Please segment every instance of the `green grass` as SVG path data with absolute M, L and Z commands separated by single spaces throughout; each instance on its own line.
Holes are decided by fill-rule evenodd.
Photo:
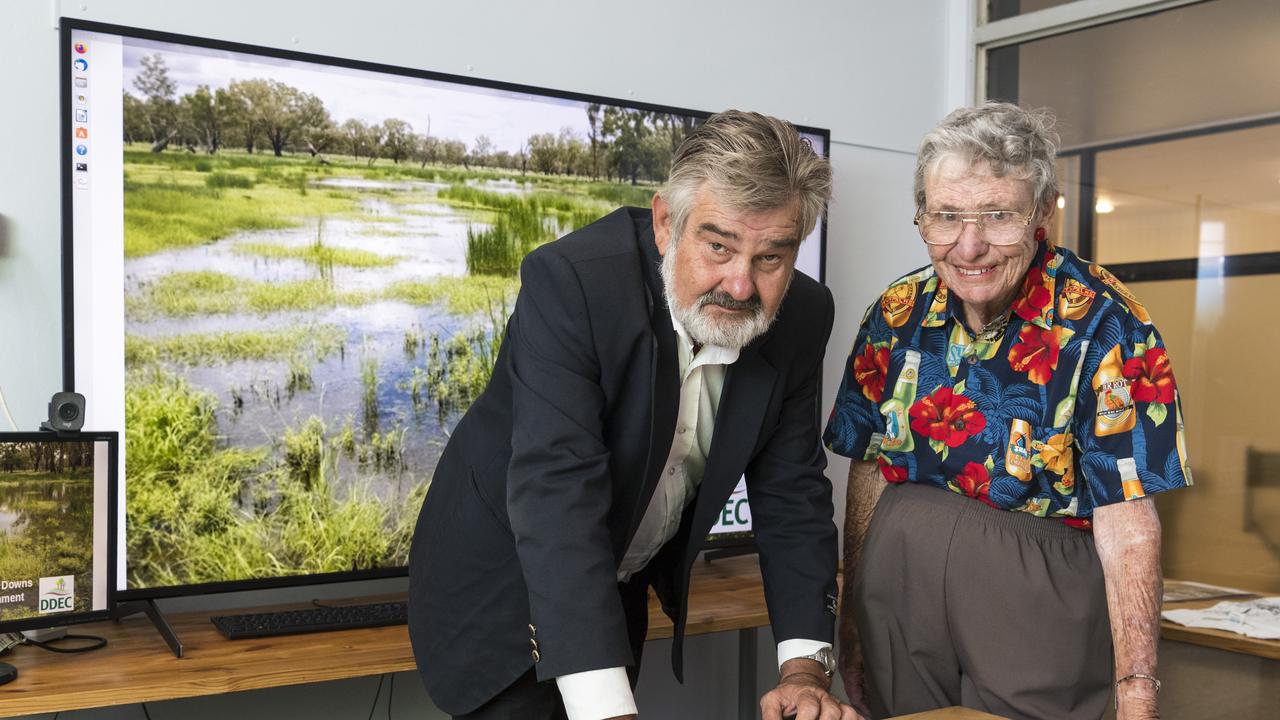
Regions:
M 366 353 L 361 365 L 362 401 L 363 415 L 366 432 L 371 434 L 377 431 L 378 427 L 379 411 L 378 391 L 380 383 L 378 375 L 379 361 L 376 355 Z
M 169 249 L 202 245 L 238 232 L 285 228 L 302 224 L 307 218 L 353 214 L 359 209 L 354 196 L 306 192 L 312 176 L 325 169 L 298 164 L 284 172 L 276 165 L 265 165 L 260 157 L 249 161 L 231 156 L 195 160 L 183 154 L 153 153 L 125 150 L 124 247 L 126 257 L 136 257 Z
M 647 207 L 651 205 L 653 196 L 657 188 L 652 186 L 637 186 L 609 183 L 591 183 L 586 188 L 587 195 L 604 201 L 614 206 L 624 206 Z
M 289 357 L 286 384 L 286 392 L 291 399 L 296 393 L 313 390 L 313 380 L 310 365 L 302 356 L 294 355 Z
M 126 384 L 126 431 L 129 444 L 128 567 L 130 587 L 199 583 L 404 564 L 414 525 L 428 482 L 412 482 L 407 498 L 386 501 L 373 495 L 367 481 L 356 480 L 341 492 L 330 486 L 347 451 L 342 434 L 330 438 L 324 422 L 315 416 L 285 430 L 274 446 L 249 449 L 223 448 L 218 437 L 216 399 L 172 374 L 152 371 L 131 373 Z M 369 466 L 401 468 L 400 455 L 405 442 L 404 430 L 394 430 L 363 443 L 355 442 L 348 422 L 349 456 Z
M 254 179 L 245 175 L 226 172 L 213 171 L 205 177 L 205 185 L 209 188 L 231 188 L 252 189 L 256 183 Z M 201 172 L 200 166 L 196 166 L 195 171 Z
M 419 350 L 425 347 L 426 343 L 426 337 L 420 324 L 414 323 L 404 331 L 403 350 L 406 358 L 411 360 L 415 358 Z
M 519 288 L 519 279 L 515 277 L 502 277 L 478 275 L 461 277 L 451 276 L 442 276 L 429 281 L 401 281 L 393 284 L 384 291 L 384 298 L 404 302 L 411 305 L 423 306 L 444 301 L 450 314 L 467 315 L 485 311 L 492 304 L 502 302 L 510 304 Z
M 569 228 L 576 230 L 588 225 L 604 216 L 604 211 L 593 209 L 576 209 L 567 216 L 563 218 Z
M 438 418 L 442 421 L 448 414 L 468 408 L 485 388 L 493 372 L 498 352 L 505 335 L 505 321 L 508 314 L 508 307 L 505 300 L 487 307 L 488 325 L 475 325 L 443 342 L 438 333 L 432 333 L 423 368 L 414 368 L 410 378 L 400 386 L 402 390 L 408 390 L 416 410 L 420 410 L 425 403 L 420 399 L 424 387 L 436 401 Z
M 385 288 L 382 293 L 336 291 L 332 284 L 318 279 L 280 283 L 254 282 L 211 271 L 171 273 L 147 284 L 126 298 L 126 315 L 132 321 L 143 321 L 161 317 L 180 317 L 251 312 L 263 315 L 285 311 L 306 311 L 337 306 L 355 307 L 382 300 L 394 300 L 417 306 L 444 303 L 450 313 L 463 315 L 484 311 L 489 304 L 504 298 L 509 304 L 519 288 L 518 277 L 474 276 L 440 276 L 426 281 L 399 281 Z
M 506 217 L 502 215 L 494 225 L 487 229 L 476 230 L 468 225 L 467 231 L 466 264 L 469 275 L 489 275 L 512 277 L 518 273 L 520 263 L 532 246 L 528 244 L 512 230 Z
M 125 349 L 125 361 L 127 368 L 163 362 L 191 365 L 212 365 L 244 360 L 288 359 L 304 354 L 319 360 L 341 350 L 346 334 L 344 329 L 332 324 L 313 327 L 302 326 L 278 330 L 238 331 L 219 333 L 192 333 L 160 338 L 148 338 L 137 336 L 126 336 Z
M 242 312 L 265 314 L 286 311 L 306 311 L 336 306 L 359 306 L 379 299 L 375 294 L 360 292 L 338 292 L 331 283 L 321 279 L 316 279 L 279 283 L 246 281 L 226 274 L 209 271 L 171 273 L 146 284 L 125 298 L 126 314 L 130 320 L 139 321 L 160 317 L 184 317 L 194 315 L 227 314 Z
M 269 243 L 252 243 L 247 242 L 235 244 L 235 253 L 275 259 L 295 259 L 316 267 L 327 267 L 338 266 L 360 268 L 388 267 L 396 264 L 401 258 L 394 256 L 387 256 L 364 250 L 313 244 L 305 246 L 293 247 Z

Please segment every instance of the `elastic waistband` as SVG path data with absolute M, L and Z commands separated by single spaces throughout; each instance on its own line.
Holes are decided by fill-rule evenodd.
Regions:
M 938 487 L 919 483 L 908 482 L 888 484 L 884 492 L 891 493 L 900 502 L 924 504 L 957 515 L 962 522 L 975 522 L 1012 531 L 1026 537 L 1048 540 L 1073 541 L 1092 540 L 1091 533 L 1068 526 L 1056 518 L 1043 518 L 1024 512 L 997 509 L 981 501 Z

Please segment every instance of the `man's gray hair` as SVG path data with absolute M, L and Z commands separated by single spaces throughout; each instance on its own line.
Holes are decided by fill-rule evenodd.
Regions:
M 1036 211 L 1042 218 L 1057 202 L 1058 190 L 1055 163 L 1059 137 L 1054 130 L 1055 118 L 1048 109 L 1026 110 L 1014 104 L 990 101 L 981 105 L 956 109 L 923 139 L 918 152 L 914 181 L 915 202 L 918 211 L 926 210 L 925 181 L 928 173 L 933 172 L 941 161 L 949 157 L 956 157 L 968 161 L 972 165 L 985 163 L 998 178 L 1010 175 L 1031 183 Z
M 739 211 L 764 212 L 795 205 L 801 240 L 810 233 L 821 215 L 831 192 L 831 169 L 827 159 L 817 154 L 791 123 L 754 112 L 727 110 L 710 117 L 683 140 L 673 158 L 668 182 L 659 193 L 669 205 L 672 218 L 672 243 L 678 242 L 700 189 L 707 188 L 719 202 Z

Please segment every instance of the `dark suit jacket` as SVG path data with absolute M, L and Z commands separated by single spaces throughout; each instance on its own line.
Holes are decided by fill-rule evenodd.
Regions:
M 522 285 L 489 385 L 460 421 L 443 454 L 418 520 L 410 558 L 410 634 L 426 689 L 441 709 L 454 715 L 472 711 L 533 666 L 542 680 L 574 672 L 634 664 L 615 573 L 665 465 L 674 433 L 679 387 L 676 337 L 664 300 L 649 210 L 626 208 L 529 254 L 522 266 Z M 819 427 L 820 367 L 832 323 L 833 305 L 828 289 L 797 271 L 772 330 L 746 347 L 727 373 L 704 477 L 678 533 L 646 570 L 676 627 L 672 666 L 681 677 L 681 651 L 690 567 L 708 530 L 745 471 L 774 638 L 831 639 L 833 631 L 837 542 Z

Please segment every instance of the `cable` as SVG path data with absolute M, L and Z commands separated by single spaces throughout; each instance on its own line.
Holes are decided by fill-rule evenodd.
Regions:
M 380 696 L 383 685 L 386 675 L 380 675 L 378 686 L 369 715 L 369 720 L 372 720 L 375 712 L 377 703 Z
M 140 703 L 141 708 L 147 720 L 151 720 L 151 717 L 147 708 L 146 703 Z
M 391 720 L 392 716 L 392 704 L 394 696 L 394 687 L 396 674 L 392 673 L 390 677 L 388 701 L 387 702 L 387 716 L 388 720 Z
M 8 420 L 11 427 L 14 431 L 19 430 L 9 410 L 5 401 L 2 389 L 0 389 L 0 408 L 2 408 L 5 416 Z
M 24 644 L 28 644 L 51 652 L 69 654 L 88 652 L 100 649 L 107 645 L 107 639 L 98 636 L 74 634 L 66 634 L 59 640 L 84 640 L 91 641 L 86 644 L 70 647 L 62 647 L 55 645 L 53 641 L 46 642 L 33 640 L 29 638 L 25 639 Z

